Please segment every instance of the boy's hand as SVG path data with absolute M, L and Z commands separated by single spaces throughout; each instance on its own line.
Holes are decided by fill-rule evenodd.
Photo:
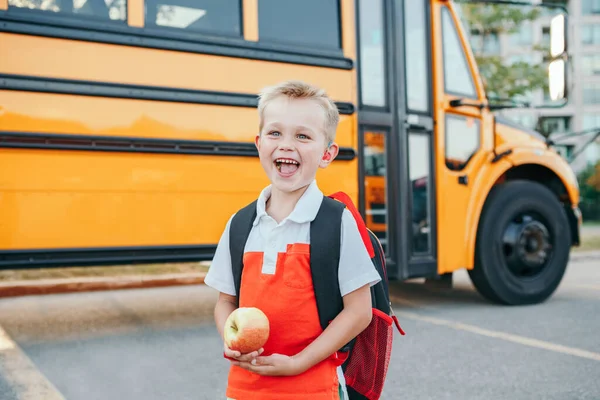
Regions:
M 271 376 L 288 376 L 297 375 L 304 372 L 302 367 L 297 358 L 292 357 L 280 354 L 273 354 L 269 356 L 257 357 L 253 360 L 249 361 L 238 362 L 234 361 L 233 364 L 260 375 Z
M 226 344 L 224 344 L 224 354 L 226 358 L 232 359 L 232 362 L 235 362 L 235 360 L 243 362 L 250 362 L 261 354 L 263 353 L 264 349 L 262 348 L 257 351 L 251 352 L 253 353 L 242 354 L 238 351 L 230 350 Z

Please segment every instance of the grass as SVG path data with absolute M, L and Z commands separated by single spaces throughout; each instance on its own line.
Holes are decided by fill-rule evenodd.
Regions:
M 580 252 L 594 250 L 600 250 L 600 236 L 584 236 L 582 239 L 582 244 L 578 247 L 574 247 L 573 250 L 575 252 Z
M 111 277 L 139 275 L 143 275 L 148 276 L 166 274 L 189 273 L 205 273 L 208 269 L 208 263 L 204 262 L 183 262 L 181 263 L 166 263 L 127 265 L 103 266 L 79 267 L 51 268 L 33 269 L 0 270 L 0 282 L 20 280 L 51 279 L 56 279 L 82 277 Z
M 582 235 L 582 242 L 580 246 L 572 249 L 573 251 L 578 252 L 594 250 L 600 250 L 600 221 L 584 221 L 583 224 L 581 233 Z

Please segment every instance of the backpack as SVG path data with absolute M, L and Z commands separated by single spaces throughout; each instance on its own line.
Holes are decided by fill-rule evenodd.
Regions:
M 343 303 L 338 280 L 339 253 L 341 241 L 341 219 L 344 208 L 348 208 L 356 220 L 363 242 L 380 277 L 381 281 L 371 287 L 372 307 L 373 314 L 371 323 L 352 340 L 336 352 L 335 357 L 342 367 L 350 400 L 378 400 L 381 395 L 391 355 L 393 332 L 393 321 L 401 335 L 405 335 L 391 307 L 385 258 L 382 246 L 374 233 L 368 229 L 349 196 L 341 191 L 329 196 L 325 196 L 315 219 L 310 224 L 310 261 L 312 278 L 321 327 L 325 329 L 343 308 Z M 231 222 L 230 229 L 230 250 L 235 289 L 238 296 L 240 292 L 244 247 L 256 215 L 256 200 L 236 213 Z

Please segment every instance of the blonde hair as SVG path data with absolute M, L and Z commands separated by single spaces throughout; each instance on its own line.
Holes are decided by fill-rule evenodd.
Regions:
M 307 99 L 314 100 L 323 108 L 325 117 L 325 124 L 324 128 L 326 138 L 329 143 L 334 141 L 339 120 L 339 112 L 336 105 L 326 93 L 325 90 L 304 82 L 295 80 L 289 80 L 276 85 L 264 88 L 259 94 L 258 110 L 260 119 L 259 128 L 262 132 L 263 125 L 264 111 L 269 102 L 280 96 L 284 96 L 291 99 Z

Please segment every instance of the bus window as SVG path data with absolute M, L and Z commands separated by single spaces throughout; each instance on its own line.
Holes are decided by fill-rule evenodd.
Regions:
M 385 253 L 387 253 L 387 221 L 386 168 L 386 138 L 385 132 L 379 131 L 364 131 L 364 176 L 366 226 L 379 238 Z
M 74 0 L 70 1 L 62 0 L 8 0 L 9 8 L 15 8 L 24 10 L 43 11 L 50 13 L 59 13 L 63 15 L 84 16 L 116 21 L 125 22 L 127 17 L 126 8 L 127 10 L 127 0 Z
M 228 36 L 242 36 L 241 21 L 241 8 L 239 0 L 146 0 L 146 27 L 173 28 L 186 31 L 211 33 Z
M 479 147 L 479 141 L 480 123 L 479 119 L 447 114 L 445 127 L 446 137 L 445 161 L 447 167 L 451 170 L 462 170 L 467 164 Z
M 409 156 L 409 168 L 412 198 L 412 253 L 428 253 L 431 247 L 430 242 L 430 201 L 431 161 L 430 156 L 431 152 L 430 148 L 431 144 L 429 135 L 414 132 L 410 132 L 408 140 L 409 148 L 408 152 Z
M 446 93 L 476 99 L 477 97 L 474 84 L 463 49 L 461 45 L 456 27 L 447 8 L 443 6 L 442 11 L 442 29 L 444 64 L 444 81 Z
M 408 61 L 406 64 L 406 88 L 407 106 L 409 110 L 419 112 L 425 112 L 429 111 L 429 93 L 428 74 L 423 72 L 428 70 L 427 43 L 427 28 L 425 16 L 425 12 L 426 8 L 424 0 L 411 0 L 404 2 L 405 10 L 405 22 L 404 20 L 406 57 Z
M 266 42 L 291 44 L 314 48 L 341 49 L 340 28 L 340 11 L 339 0 L 258 0 L 259 26 L 259 41 Z
M 382 0 L 359 0 L 360 54 L 361 103 L 366 106 L 385 107 L 387 104 L 385 74 L 385 31 Z

